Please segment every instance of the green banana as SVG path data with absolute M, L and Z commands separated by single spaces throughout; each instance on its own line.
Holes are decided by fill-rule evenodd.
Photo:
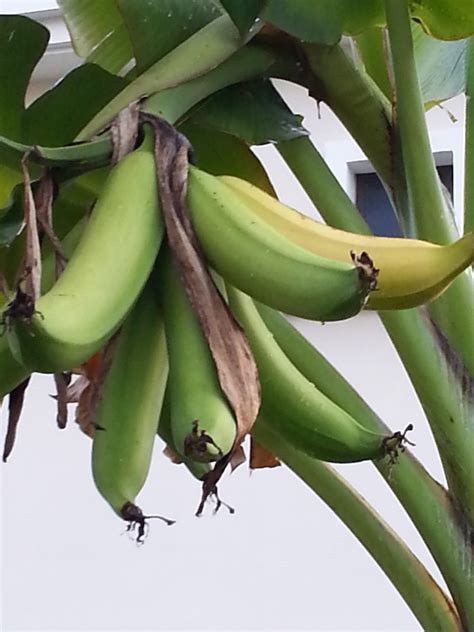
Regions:
M 311 319 L 324 321 L 345 319 L 357 314 L 362 308 L 369 292 L 375 285 L 376 273 L 370 261 L 357 262 L 356 266 L 319 257 L 295 244 L 254 214 L 246 202 L 229 187 L 217 178 L 192 167 L 189 174 L 188 202 L 193 225 L 204 252 L 213 268 L 227 281 L 263 303 L 291 314 Z
M 435 298 L 448 287 L 455 277 L 474 261 L 474 232 L 449 245 L 442 246 L 415 239 L 377 237 L 347 232 L 320 223 L 286 206 L 267 193 L 242 179 L 230 176 L 224 176 L 219 178 L 244 199 L 255 214 L 296 244 L 315 254 L 335 260 L 349 262 L 351 251 L 367 252 L 379 270 L 377 278 L 377 291 L 369 295 L 367 307 L 373 309 L 404 309 L 419 306 Z
M 271 420 L 275 427 L 287 440 L 310 456 L 330 462 L 353 462 L 381 458 L 387 453 L 397 449 L 399 435 L 391 437 L 367 430 L 356 421 L 351 416 L 315 387 L 291 362 L 277 343 L 261 318 L 252 299 L 238 290 L 227 285 L 229 303 L 233 312 L 244 328 L 250 343 L 257 363 L 262 390 L 262 409 L 266 417 Z
M 214 362 L 207 344 L 180 280 L 169 252 L 162 253 L 161 270 L 164 286 L 162 292 L 162 296 L 170 369 L 169 379 L 171 427 L 174 445 L 178 454 L 196 461 L 207 462 L 216 461 L 232 449 L 236 434 L 236 423 L 232 412 L 220 387 Z
M 163 228 L 159 211 L 154 159 L 151 153 L 138 150 L 124 158 L 112 171 L 93 211 L 80 241 L 63 273 L 51 289 L 36 302 L 34 315 L 29 319 L 11 318 L 7 330 L 11 345 L 19 362 L 32 371 L 53 372 L 69 369 L 79 365 L 99 349 L 121 323 L 142 289 L 154 263 L 163 236 Z
M 168 366 L 164 326 L 153 279 L 146 286 L 119 333 L 111 364 L 103 385 L 94 419 L 97 429 L 94 436 L 92 452 L 92 472 L 95 483 L 99 491 L 115 512 L 132 526 L 139 525 L 139 539 L 143 536 L 145 517 L 135 503 L 135 499 L 145 483 L 151 460 L 153 447 L 168 374 Z
M 174 441 L 172 433 L 171 424 L 170 393 L 169 383 L 166 388 L 158 426 L 158 435 L 173 452 L 178 454 Z M 207 474 L 211 471 L 211 465 L 207 463 L 198 462 L 186 457 L 179 456 L 182 462 L 197 480 L 202 481 Z

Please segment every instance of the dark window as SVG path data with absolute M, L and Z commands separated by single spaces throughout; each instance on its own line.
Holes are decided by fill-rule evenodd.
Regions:
M 377 174 L 373 173 L 360 173 L 356 175 L 356 205 L 364 218 L 375 235 L 394 237 L 402 236 L 400 226 L 386 193 Z M 452 198 L 453 195 L 453 169 L 452 165 L 445 165 L 436 167 L 441 180 L 448 190 Z

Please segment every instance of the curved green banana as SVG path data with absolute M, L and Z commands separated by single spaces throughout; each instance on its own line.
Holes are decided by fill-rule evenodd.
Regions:
M 334 228 L 312 219 L 288 207 L 267 193 L 248 182 L 236 177 L 224 176 L 219 178 L 245 199 L 255 214 L 292 241 L 311 252 L 335 260 L 349 262 L 351 251 L 367 252 L 379 270 L 377 278 L 377 291 L 370 294 L 366 307 L 373 309 L 404 309 L 419 306 L 435 298 L 448 287 L 455 277 L 474 261 L 474 234 L 470 233 L 450 245 L 442 246 L 415 239 L 378 237 L 353 233 Z
M 196 461 L 206 462 L 215 461 L 229 453 L 233 446 L 236 434 L 236 423 L 232 412 L 219 385 L 216 368 L 205 338 L 198 323 L 177 273 L 169 252 L 163 253 L 162 272 L 164 284 L 162 296 L 170 369 L 169 379 L 171 426 L 174 445 L 178 454 Z
M 154 159 L 152 154 L 140 150 L 126 156 L 112 171 L 88 222 L 81 240 L 63 273 L 51 289 L 37 301 L 35 314 L 29 320 L 13 319 L 8 329 L 11 345 L 19 361 L 32 371 L 53 372 L 69 369 L 79 365 L 99 349 L 121 323 L 142 289 L 154 263 L 163 236 L 163 229 L 159 210 Z
M 164 325 L 153 282 L 149 281 L 119 333 L 110 368 L 106 377 L 94 421 L 97 426 L 93 442 L 92 457 L 92 471 L 95 483 L 100 493 L 118 515 L 132 525 L 136 523 L 143 529 L 145 518 L 134 502 L 145 482 L 148 472 L 168 375 L 168 366 Z
M 266 304 L 291 314 L 311 319 L 324 321 L 345 319 L 357 314 L 362 308 L 369 292 L 374 287 L 376 276 L 370 261 L 366 267 L 359 264 L 352 265 L 319 257 L 296 245 L 255 215 L 247 203 L 229 187 L 215 177 L 193 168 L 189 172 L 188 202 L 194 227 L 205 254 L 214 268 L 224 279 L 248 294 Z
M 171 426 L 170 390 L 169 383 L 166 388 L 158 426 L 158 435 L 172 451 L 178 454 L 173 438 Z M 180 457 L 182 462 L 197 480 L 202 481 L 204 478 L 212 469 L 210 464 L 195 461 L 187 457 Z
M 0 332 L 0 399 L 8 393 L 25 379 L 31 372 L 16 360 L 8 343 L 6 332 L 7 322 L 4 325 L 5 332 Z M 55 275 L 55 266 L 54 251 L 48 246 L 45 253 L 42 265 L 42 278 L 41 283 L 43 291 L 48 291 L 54 283 Z M 86 221 L 83 219 L 66 235 L 62 242 L 63 247 L 65 254 L 69 257 L 73 252 L 79 241 L 85 227 Z
M 350 415 L 322 393 L 294 366 L 276 342 L 260 316 L 252 299 L 238 290 L 227 285 L 228 299 L 232 310 L 244 328 L 257 363 L 262 390 L 262 407 L 266 416 L 280 433 L 295 446 L 311 456 L 330 462 L 353 462 L 381 458 L 391 446 L 390 439 L 381 434 L 367 430 L 354 420 Z

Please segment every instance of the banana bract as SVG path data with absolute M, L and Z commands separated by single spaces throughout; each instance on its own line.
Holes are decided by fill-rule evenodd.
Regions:
M 232 310 L 244 328 L 257 363 L 262 390 L 262 406 L 265 416 L 286 439 L 310 456 L 330 462 L 355 462 L 383 457 L 385 436 L 366 430 L 345 411 L 328 398 L 300 373 L 276 342 L 260 316 L 252 299 L 234 288 L 227 286 L 228 298 Z
M 148 472 L 168 375 L 168 366 L 164 326 L 158 303 L 156 288 L 149 282 L 120 331 L 111 366 L 104 383 L 103 390 L 95 421 L 99 429 L 95 432 L 92 454 L 92 472 L 97 488 L 116 513 L 126 520 L 139 520 L 141 511 L 135 506 L 135 499 L 144 484 Z
M 16 318 L 8 329 L 11 346 L 19 362 L 32 371 L 55 372 L 73 368 L 83 362 L 100 348 L 122 321 L 136 300 L 150 273 L 162 239 L 163 229 L 159 210 L 153 154 L 138 150 L 124 158 L 111 172 L 79 242 L 64 272 L 50 290 L 36 301 L 36 314 L 26 323 Z
M 290 314 L 321 321 L 341 320 L 357 314 L 362 308 L 375 281 L 373 270 L 321 257 L 299 246 L 271 226 L 252 211 L 249 203 L 216 177 L 192 168 L 189 174 L 188 202 L 193 225 L 205 254 L 213 268 L 227 281 L 259 301 Z
M 377 279 L 377 290 L 369 295 L 367 307 L 375 310 L 412 308 L 429 302 L 445 290 L 457 275 L 474 261 L 474 234 L 470 233 L 450 245 L 442 246 L 419 240 L 400 238 L 391 238 L 360 235 L 333 228 L 312 219 L 286 206 L 267 193 L 242 179 L 230 176 L 220 176 L 220 180 L 235 191 L 255 216 L 296 244 L 315 254 L 342 262 L 351 262 L 351 251 L 368 253 L 379 273 Z
M 232 450 L 236 434 L 236 424 L 234 416 L 220 387 L 214 362 L 206 340 L 201 330 L 169 253 L 165 252 L 160 255 L 164 286 L 162 295 L 170 369 L 169 380 L 169 397 L 171 434 L 177 453 L 186 458 L 204 462 L 215 461 Z

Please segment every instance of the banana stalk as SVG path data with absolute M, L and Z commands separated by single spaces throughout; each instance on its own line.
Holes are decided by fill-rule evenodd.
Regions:
M 471 598 L 474 580 L 474 557 L 471 545 L 471 530 L 463 514 L 454 507 L 446 490 L 434 480 L 414 456 L 407 449 L 393 467 L 385 460 L 378 460 L 373 463 L 398 498 L 429 548 L 451 592 L 466 629 L 472 627 L 474 620 L 474 605 Z M 343 409 L 368 430 L 388 433 L 389 429 L 338 371 L 279 313 L 261 304 L 257 304 L 258 311 L 277 342 L 294 366 L 327 397 Z
M 385 0 L 385 4 L 396 91 L 396 122 L 403 150 L 403 160 L 410 206 L 417 236 L 436 243 L 447 244 L 454 240 L 458 232 L 452 218 L 450 204 L 443 196 L 430 145 L 423 102 L 419 85 L 415 61 L 408 3 L 400 0 Z M 474 378 L 474 284 L 471 270 L 467 270 L 452 285 L 447 292 L 429 307 L 431 316 L 453 349 L 465 362 Z
M 472 427 L 472 419 L 474 415 L 474 403 L 472 397 L 472 383 L 474 371 L 474 354 L 470 353 L 472 338 L 466 341 L 463 354 L 455 354 L 424 313 L 420 313 L 415 310 L 402 310 L 398 312 L 380 312 L 380 317 L 409 375 L 431 427 L 438 447 L 450 488 L 454 491 L 459 504 L 474 525 L 474 462 L 472 455 L 474 448 L 474 433 Z M 327 178 L 325 187 L 318 187 L 317 192 L 310 176 L 313 163 L 317 169 L 321 159 L 311 142 L 299 139 L 279 144 L 287 163 L 301 183 L 308 195 L 314 202 L 318 201 L 318 209 L 328 224 L 332 224 L 334 206 L 331 202 L 333 195 L 347 195 L 334 178 Z M 362 221 L 354 206 L 351 215 L 349 202 L 344 206 L 348 213 L 347 227 L 353 229 Z M 468 338 L 473 328 L 468 324 L 465 334 Z M 466 318 L 472 318 L 473 310 L 467 310 Z
M 436 630 L 440 632 L 461 630 L 461 624 L 451 601 L 443 592 L 423 566 L 402 541 L 367 503 L 333 468 L 295 448 L 287 439 L 282 437 L 265 417 L 259 416 L 251 434 L 264 446 L 275 454 L 327 504 L 353 533 L 377 562 L 399 592 L 418 620 L 424 630 Z

